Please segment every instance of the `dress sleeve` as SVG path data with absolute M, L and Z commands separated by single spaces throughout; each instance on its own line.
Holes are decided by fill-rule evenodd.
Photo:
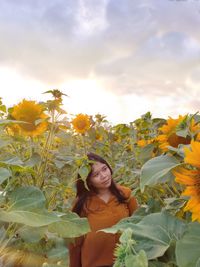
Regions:
M 133 214 L 138 207 L 138 205 L 137 201 L 135 197 L 131 196 L 128 201 L 128 205 L 129 213 L 130 216 Z
M 81 260 L 81 248 L 84 240 L 84 236 L 83 236 L 76 238 L 74 243 L 70 243 L 68 246 L 69 252 L 69 261 L 70 259 L 69 267 L 82 267 Z
M 127 199 L 127 203 L 129 211 L 129 216 L 131 216 L 135 211 L 138 207 L 138 204 L 136 198 L 133 196 L 131 196 L 131 189 L 127 187 L 123 186 L 120 186 L 119 188 L 123 193 Z
M 84 235 L 76 238 L 75 238 L 74 242 L 69 243 L 68 247 L 69 253 L 69 267 L 82 267 L 81 258 L 81 253 L 82 245 L 84 241 L 85 236 Z M 72 210 L 78 200 L 78 198 L 77 198 L 73 201 L 72 206 Z

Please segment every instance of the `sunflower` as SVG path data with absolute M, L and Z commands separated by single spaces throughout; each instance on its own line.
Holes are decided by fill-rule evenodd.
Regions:
M 122 141 L 122 138 L 119 134 L 115 133 L 114 133 L 112 137 L 113 141 L 119 143 Z
M 67 186 L 64 192 L 64 198 L 67 199 L 71 197 L 75 197 L 75 193 L 72 188 L 68 187 Z
M 17 126 L 20 130 L 20 134 L 27 136 L 33 136 L 31 137 L 37 136 L 43 133 L 47 128 L 47 122 L 44 120 L 48 117 L 43 111 L 43 110 L 42 106 L 38 104 L 34 101 L 29 101 L 24 99 L 24 100 L 17 105 L 13 107 L 13 112 L 12 110 L 11 116 L 16 120 L 23 121 L 27 123 L 21 124 L 16 124 Z
M 96 140 L 101 141 L 103 140 L 103 137 L 100 133 L 96 132 L 95 137 Z
M 71 121 L 73 122 L 71 122 L 76 132 L 83 134 L 87 132 L 89 129 L 91 125 L 90 118 L 88 115 L 84 114 L 79 114 Z
M 187 163 L 200 169 L 200 160 L 199 162 L 200 156 L 200 142 L 192 141 L 191 142 L 191 149 L 190 149 L 186 147 L 184 149 L 185 155 L 185 159 L 183 160 Z
M 189 144 L 191 140 L 191 138 L 189 137 L 182 137 L 177 135 L 176 132 L 177 128 L 180 124 L 186 117 L 187 116 L 183 116 L 179 115 L 180 116 L 176 119 L 174 119 L 170 117 L 169 118 L 166 122 L 167 123 L 158 129 L 161 133 L 156 139 L 160 144 L 159 146 L 161 150 L 166 151 L 168 150 L 167 146 L 178 147 L 179 144 Z
M 191 169 L 183 167 L 179 167 L 178 169 L 173 171 L 173 172 L 175 176 L 175 181 L 186 186 L 186 187 L 182 194 L 183 196 L 187 196 L 190 198 L 186 205 L 184 209 L 184 211 L 190 211 L 192 214 L 192 221 L 196 220 L 200 223 L 200 165 L 199 161 L 200 151 L 200 142 L 191 141 L 191 149 L 186 148 L 184 149 L 185 153 L 184 163 L 190 164 Z
M 137 141 L 137 145 L 140 147 L 144 147 L 149 144 L 153 143 L 155 140 L 154 138 L 150 139 L 141 139 Z

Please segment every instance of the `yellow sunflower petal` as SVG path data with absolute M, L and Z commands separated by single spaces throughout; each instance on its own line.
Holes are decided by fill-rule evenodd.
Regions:
M 188 204 L 184 207 L 184 211 L 192 210 L 195 206 L 199 205 L 200 202 L 199 202 L 198 198 L 192 198 L 186 203 Z
M 200 223 L 200 213 L 193 213 L 192 216 L 192 221 L 194 221 L 198 220 Z
M 200 168 L 200 142 L 192 141 L 191 142 L 191 149 L 187 148 L 184 149 L 185 154 L 185 158 L 184 160 L 185 162 L 194 166 Z
M 195 186 L 190 186 L 186 187 L 187 188 L 183 191 L 182 195 L 185 196 L 198 196 L 198 192 Z
M 199 177 L 200 173 L 199 171 L 195 170 L 189 170 L 184 168 L 180 168 L 177 170 L 172 171 L 175 176 L 175 181 L 181 184 L 184 184 L 189 186 L 190 185 L 194 185 L 199 183 L 200 181 L 197 177 Z

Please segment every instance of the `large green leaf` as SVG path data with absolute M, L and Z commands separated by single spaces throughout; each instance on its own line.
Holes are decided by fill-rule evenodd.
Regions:
M 147 253 L 148 259 L 154 259 L 163 255 L 170 246 L 171 243 L 175 242 L 180 239 L 184 232 L 186 228 L 186 224 L 180 220 L 166 212 L 162 212 L 160 213 L 156 213 L 145 216 L 139 223 L 135 224 L 129 221 L 127 222 L 124 220 L 120 222 L 113 227 L 102 230 L 109 233 L 116 233 L 117 228 L 118 226 L 118 231 L 122 231 L 128 227 L 133 230 L 133 236 L 137 243 L 135 247 L 137 251 L 143 250 Z
M 19 235 L 23 240 L 23 241 L 33 243 L 39 242 L 44 236 L 46 231 L 47 231 L 47 226 L 37 227 L 24 226 L 19 229 L 18 230 L 17 232 Z
M 37 153 L 33 153 L 32 157 L 27 161 L 23 164 L 25 164 L 25 166 L 32 167 L 38 164 L 41 160 L 41 156 Z
M 8 169 L 4 168 L 1 167 L 0 170 L 0 184 L 1 184 L 7 179 L 11 176 L 11 173 Z
M 154 184 L 165 182 L 173 177 L 170 171 L 175 167 L 181 164 L 175 157 L 167 155 L 162 155 L 157 157 L 153 158 L 145 163 L 142 168 L 141 171 L 140 185 L 141 191 L 144 191 L 145 186 L 148 185 L 156 185 Z
M 9 212 L 7 211 L 0 211 L 0 221 L 9 222 L 18 223 L 26 225 L 33 227 L 39 227 L 51 224 L 51 223 L 56 222 L 60 220 L 59 217 L 52 213 L 45 211 L 44 211 L 41 213 L 33 211 L 21 210 L 14 210 Z
M 60 219 L 55 213 L 51 213 L 46 210 L 45 207 L 46 200 L 42 192 L 39 188 L 32 186 L 26 186 L 15 189 L 12 193 L 7 195 L 9 202 L 9 208 L 5 211 L 0 211 L 0 219 L 1 221 L 18 223 L 26 225 L 33 227 L 38 227 L 47 225 L 60 220 Z
M 177 263 L 179 267 L 200 267 L 200 224 L 198 223 L 190 223 L 188 226 L 188 230 L 183 236 L 177 243 L 176 249 L 176 253 Z
M 8 195 L 10 202 L 9 200 L 10 208 L 9 206 L 9 211 L 22 210 L 41 210 L 45 208 L 46 199 L 45 198 L 43 193 L 39 188 L 32 186 L 26 186 L 15 189 L 11 194 Z
M 22 162 L 20 158 L 16 157 L 14 157 L 4 160 L 0 161 L 0 164 L 4 166 L 14 166 L 23 167 L 24 163 Z
M 147 254 L 149 259 L 154 259 L 163 255 L 170 246 L 172 244 L 181 238 L 186 228 L 186 224 L 182 221 L 173 216 L 166 212 L 162 212 L 160 213 L 156 213 L 148 215 L 141 220 L 138 224 L 133 226 L 133 234 L 136 241 L 138 242 L 136 248 L 138 251 L 144 249 Z
M 58 233 L 61 237 L 66 238 L 72 238 L 80 236 L 85 234 L 90 231 L 90 229 L 88 221 L 86 218 L 80 218 L 77 214 L 70 212 L 68 212 L 67 215 L 61 217 L 61 221 L 50 224 L 48 228 L 50 232 L 54 232 Z
M 66 245 L 65 240 L 62 238 L 58 238 L 54 239 L 55 244 L 52 249 L 47 252 L 47 255 L 48 259 L 52 259 L 58 261 L 64 260 L 65 262 L 67 259 L 68 249 Z
M 148 160 L 148 159 L 152 158 L 152 153 L 154 149 L 155 145 L 154 147 L 154 144 L 149 144 L 144 147 L 140 149 L 140 152 L 138 158 L 142 163 L 142 164 Z

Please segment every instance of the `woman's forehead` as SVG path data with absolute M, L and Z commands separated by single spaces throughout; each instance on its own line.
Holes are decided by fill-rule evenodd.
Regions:
M 92 170 L 95 171 L 101 170 L 102 167 L 106 165 L 106 164 L 100 162 L 96 162 L 92 164 Z

